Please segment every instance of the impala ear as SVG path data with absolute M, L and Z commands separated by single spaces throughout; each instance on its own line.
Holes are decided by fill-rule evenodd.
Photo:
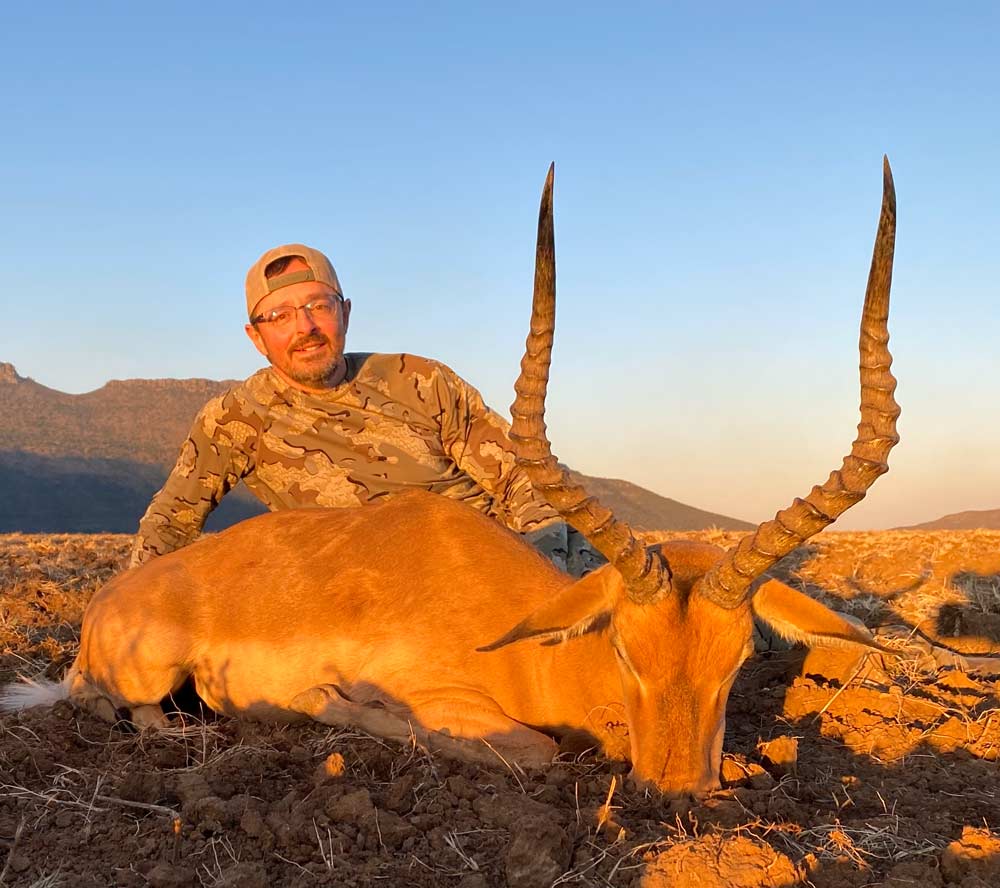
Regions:
M 478 652 L 489 652 L 518 641 L 530 638 L 540 639 L 543 644 L 557 644 L 592 631 L 599 631 L 607 627 L 616 602 L 623 594 L 624 588 L 619 574 L 614 569 L 598 569 L 569 586 L 533 612 L 502 637 L 487 645 L 477 648 Z
M 776 580 L 769 580 L 758 588 L 752 599 L 753 612 L 789 641 L 801 642 L 809 646 L 847 646 L 858 645 L 878 650 L 884 650 L 863 625 L 833 611 L 806 595 Z

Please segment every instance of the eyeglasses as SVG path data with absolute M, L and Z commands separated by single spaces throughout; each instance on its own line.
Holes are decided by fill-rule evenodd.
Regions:
M 315 299 L 300 306 L 285 304 L 274 307 L 251 319 L 252 324 L 270 323 L 279 328 L 288 326 L 294 322 L 298 311 L 302 310 L 307 311 L 314 320 L 323 320 L 329 318 L 334 312 L 337 305 L 343 301 L 343 296 L 338 296 L 334 299 L 324 297 Z

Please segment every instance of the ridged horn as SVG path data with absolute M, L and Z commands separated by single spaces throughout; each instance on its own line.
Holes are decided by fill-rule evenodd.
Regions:
M 893 396 L 897 383 L 890 371 L 892 357 L 888 349 L 889 336 L 887 324 L 895 239 L 896 213 L 895 191 L 888 159 L 884 156 L 882 205 L 865 299 L 860 334 L 861 419 L 858 426 L 858 435 L 840 470 L 834 471 L 823 485 L 814 487 L 805 500 L 799 498 L 727 552 L 723 558 L 702 580 L 699 592 L 722 606 L 735 607 L 744 600 L 752 582 L 788 553 L 830 524 L 845 511 L 861 500 L 878 477 L 888 471 L 887 454 L 897 442 L 896 421 L 901 411 Z
M 545 401 L 555 324 L 555 258 L 552 201 L 554 164 L 549 168 L 540 203 L 531 323 L 519 377 L 515 385 L 516 398 L 511 407 L 512 420 L 511 438 L 517 448 L 518 460 L 534 486 L 550 504 L 614 565 L 624 579 L 629 597 L 637 603 L 647 603 L 668 592 L 672 585 L 669 565 L 658 553 L 648 550 L 625 523 L 616 519 L 612 512 L 573 480 L 551 452 L 544 420 Z

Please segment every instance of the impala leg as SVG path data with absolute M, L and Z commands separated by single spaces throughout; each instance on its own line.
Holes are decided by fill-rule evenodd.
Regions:
M 121 709 L 128 709 L 131 722 L 140 729 L 161 729 L 169 724 L 159 701 L 182 684 L 187 672 L 154 638 L 136 638 L 113 632 L 114 627 L 91 627 L 85 638 L 70 691 L 71 698 L 104 720 L 113 722 L 121 719 Z
M 559 746 L 553 738 L 508 717 L 496 702 L 485 696 L 465 691 L 457 691 L 454 696 L 438 697 L 438 691 L 432 699 L 412 703 L 422 722 L 428 728 L 435 729 L 434 736 L 440 738 L 455 737 L 466 738 L 461 742 L 470 743 L 483 752 L 479 760 L 495 765 L 500 761 L 532 768 L 542 768 L 550 764 L 559 751 Z
M 75 704 L 103 720 L 112 723 L 121 720 L 121 708 L 129 708 L 131 720 L 135 726 L 141 729 L 150 728 L 164 728 L 168 721 L 159 704 L 147 704 L 129 707 L 128 702 L 119 698 L 114 694 L 87 680 L 79 671 L 75 671 L 71 679 L 70 697 Z
M 334 685 L 320 685 L 300 694 L 291 702 L 291 708 L 323 723 L 340 727 L 357 727 L 371 734 L 403 744 L 414 740 L 423 747 L 458 759 L 496 765 L 499 759 L 529 767 L 542 767 L 550 763 L 559 750 L 556 743 L 549 737 L 508 718 L 494 702 L 485 697 L 474 700 L 464 693 L 461 700 L 434 699 L 402 714 L 380 703 L 360 703 L 347 699 Z M 456 712 L 461 712 L 461 717 L 456 720 Z
M 290 708 L 322 723 L 336 727 L 351 727 L 358 728 L 372 735 L 403 744 L 408 743 L 413 739 L 422 746 L 431 748 L 429 733 L 419 725 L 391 712 L 380 704 L 364 704 L 345 699 L 334 685 L 320 685 L 300 694 L 291 701 Z
M 137 728 L 159 730 L 166 728 L 170 722 L 159 704 L 145 704 L 132 707 L 130 711 L 131 721 Z

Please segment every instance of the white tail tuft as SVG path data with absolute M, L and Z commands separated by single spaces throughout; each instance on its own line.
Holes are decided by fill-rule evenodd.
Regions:
M 17 711 L 38 706 L 51 706 L 60 700 L 69 699 L 70 675 L 61 682 L 55 682 L 43 679 L 33 679 L 22 676 L 19 682 L 8 684 L 0 690 L 0 711 Z

